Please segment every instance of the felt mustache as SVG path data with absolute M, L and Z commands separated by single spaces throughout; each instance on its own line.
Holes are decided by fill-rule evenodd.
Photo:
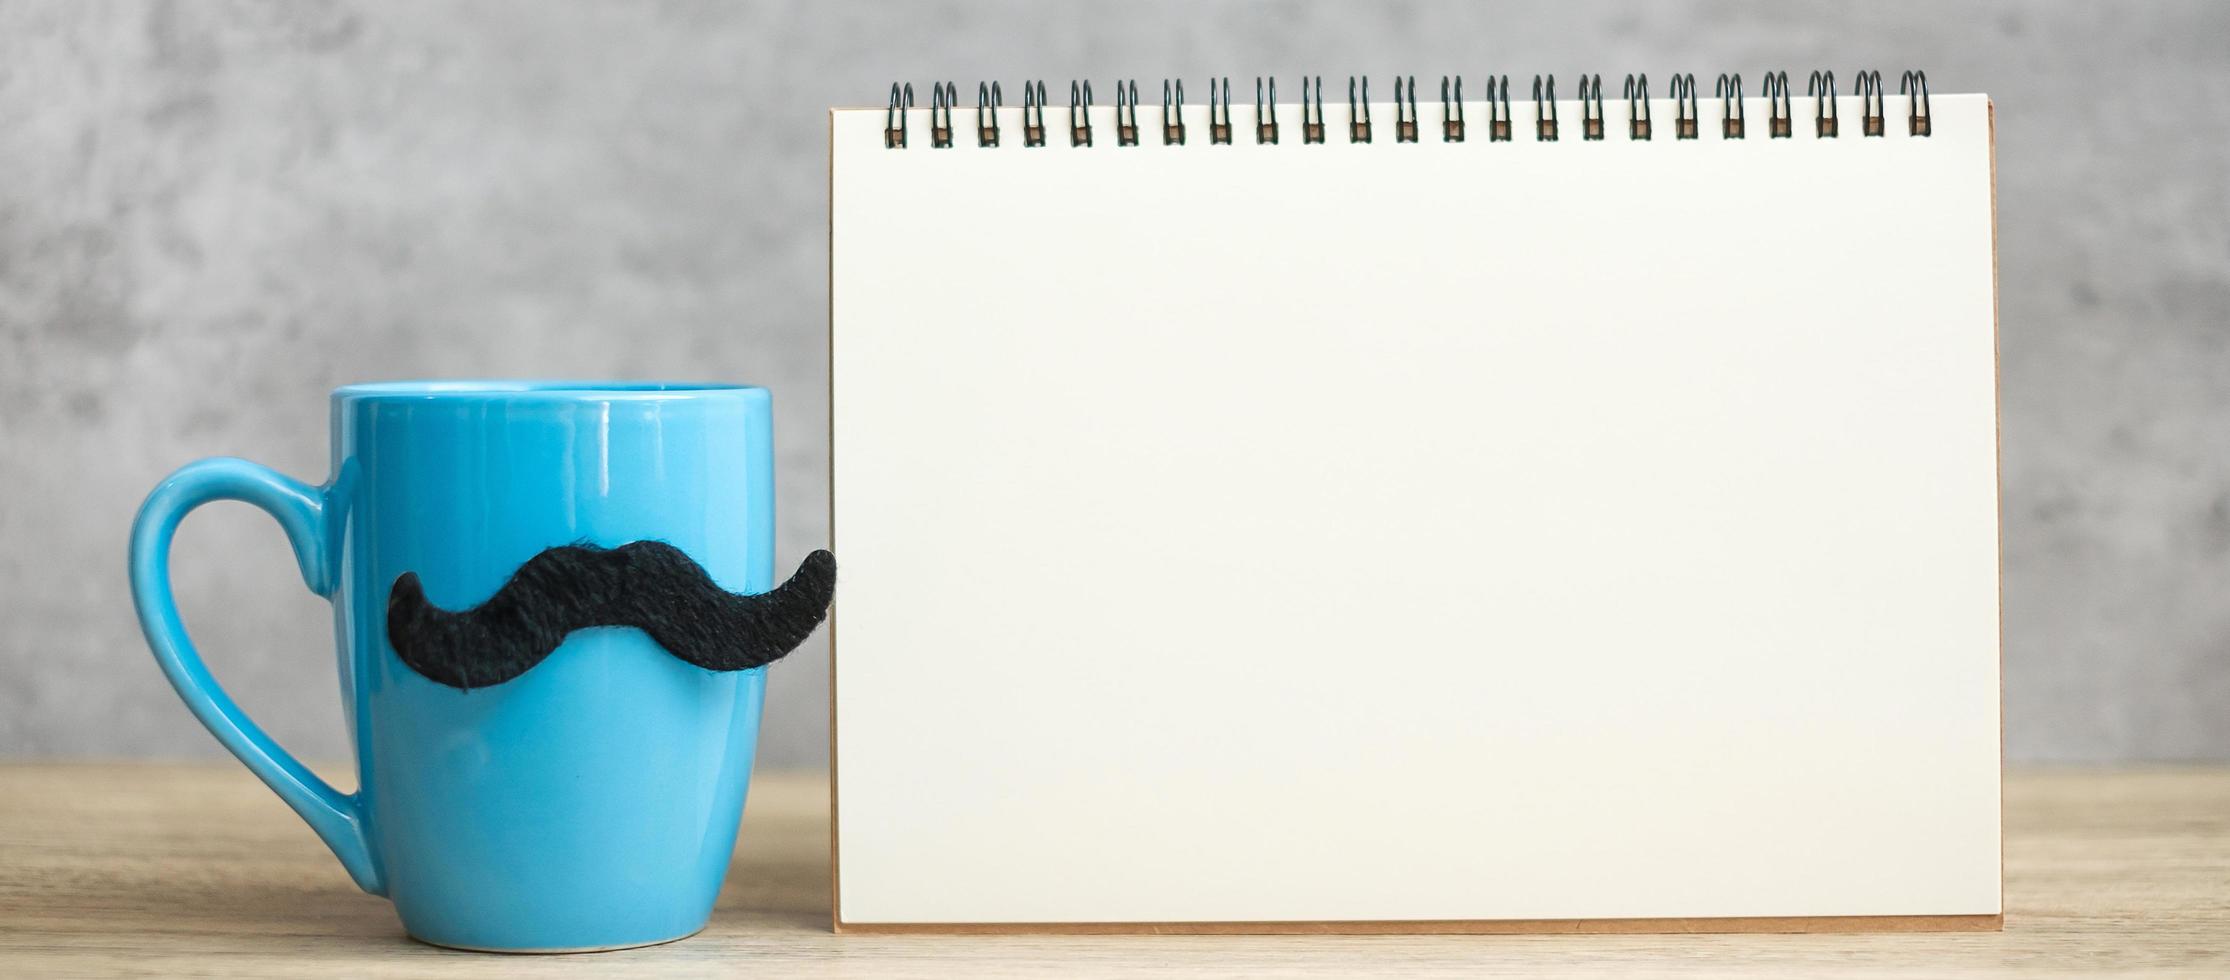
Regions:
M 470 609 L 452 613 L 429 603 L 415 572 L 405 572 L 392 584 L 387 619 L 389 641 L 406 666 L 432 681 L 465 690 L 508 682 L 541 662 L 574 631 L 597 626 L 638 627 L 672 656 L 708 670 L 729 671 L 758 667 L 782 658 L 802 643 L 824 618 L 835 591 L 835 560 L 828 551 L 813 551 L 789 580 L 770 592 L 748 596 L 721 590 L 698 564 L 672 545 L 647 539 L 608 549 L 588 545 L 554 546 L 529 559 L 493 597 Z

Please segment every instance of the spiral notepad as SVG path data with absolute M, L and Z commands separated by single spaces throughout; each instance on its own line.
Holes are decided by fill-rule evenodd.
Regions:
M 1984 95 L 1928 94 L 1924 75 L 1734 76 L 1426 77 L 950 82 L 894 85 L 885 105 L 831 112 L 832 533 L 847 576 L 833 619 L 837 922 L 845 930 L 1428 931 L 1993 928 L 1999 920 L 1999 600 L 1992 115 Z

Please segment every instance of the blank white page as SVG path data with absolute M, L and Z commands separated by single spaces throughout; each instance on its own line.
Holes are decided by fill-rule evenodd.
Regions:
M 1373 106 L 1376 143 L 1349 143 L 1345 106 L 1331 106 L 1327 143 L 1302 144 L 1299 105 L 1279 106 L 1282 143 L 1256 146 L 1251 107 L 1237 107 L 1234 145 L 1210 145 L 1205 105 L 1189 106 L 1187 144 L 1162 146 L 1158 103 L 1142 110 L 1142 146 L 1117 146 L 1113 109 L 1094 109 L 1095 146 L 1070 147 L 1065 105 L 1050 110 L 1047 146 L 1024 147 L 1019 109 L 1001 111 L 1003 146 L 978 148 L 970 104 L 951 148 L 933 148 L 928 109 L 910 113 L 908 148 L 885 149 L 881 109 L 832 112 L 833 529 L 844 574 L 834 620 L 840 922 L 844 924 L 1321 922 L 1986 915 L 2000 912 L 1998 540 L 1991 117 L 1983 95 L 1935 96 L 1932 137 L 1907 136 L 1904 99 L 1890 98 L 1887 136 L 1862 138 L 1858 99 L 1841 100 L 1842 136 L 1814 138 L 1810 100 L 1799 99 L 1794 138 L 1768 139 L 1764 99 L 1747 103 L 1749 139 L 1722 139 L 1717 102 L 1705 99 L 1700 140 L 1673 140 L 1673 103 L 1654 104 L 1655 140 L 1627 139 L 1625 103 L 1610 99 L 1608 139 L 1580 140 L 1580 104 L 1560 104 L 1563 140 L 1534 140 L 1532 103 L 1514 102 L 1515 140 L 1489 142 L 1486 103 L 1467 105 L 1469 140 L 1441 142 L 1439 104 L 1424 99 L 1423 142 L 1395 143 L 1392 103 Z

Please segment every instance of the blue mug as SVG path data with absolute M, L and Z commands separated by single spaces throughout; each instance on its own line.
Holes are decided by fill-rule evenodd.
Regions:
M 770 394 L 762 388 L 716 385 L 519 382 L 410 382 L 342 387 L 331 396 L 331 480 L 311 487 L 244 459 L 205 459 L 178 470 L 152 491 L 134 525 L 129 569 L 140 622 L 156 658 L 189 708 L 217 738 L 311 825 L 363 890 L 390 898 L 410 936 L 441 946 L 504 952 L 617 949 L 685 938 L 706 925 L 732 854 L 760 725 L 765 668 L 713 671 L 676 658 L 640 628 L 570 629 L 547 657 L 502 683 L 460 686 L 431 679 L 400 659 L 388 633 L 392 602 L 407 574 L 435 607 L 460 610 L 487 601 L 545 549 L 660 541 L 687 556 L 721 589 L 764 594 L 774 585 L 774 485 Z M 212 679 L 183 628 L 170 588 L 168 554 L 175 529 L 187 511 L 212 500 L 241 500 L 267 511 L 286 531 L 308 588 L 334 604 L 343 703 L 356 757 L 358 791 L 342 794 L 269 739 Z

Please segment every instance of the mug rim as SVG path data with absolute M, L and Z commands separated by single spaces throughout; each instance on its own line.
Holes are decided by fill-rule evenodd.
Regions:
M 609 401 L 668 401 L 726 395 L 765 394 L 764 387 L 724 382 L 642 380 L 496 379 L 431 379 L 369 382 L 340 386 L 331 393 L 335 402 L 465 400 L 604 402 Z

